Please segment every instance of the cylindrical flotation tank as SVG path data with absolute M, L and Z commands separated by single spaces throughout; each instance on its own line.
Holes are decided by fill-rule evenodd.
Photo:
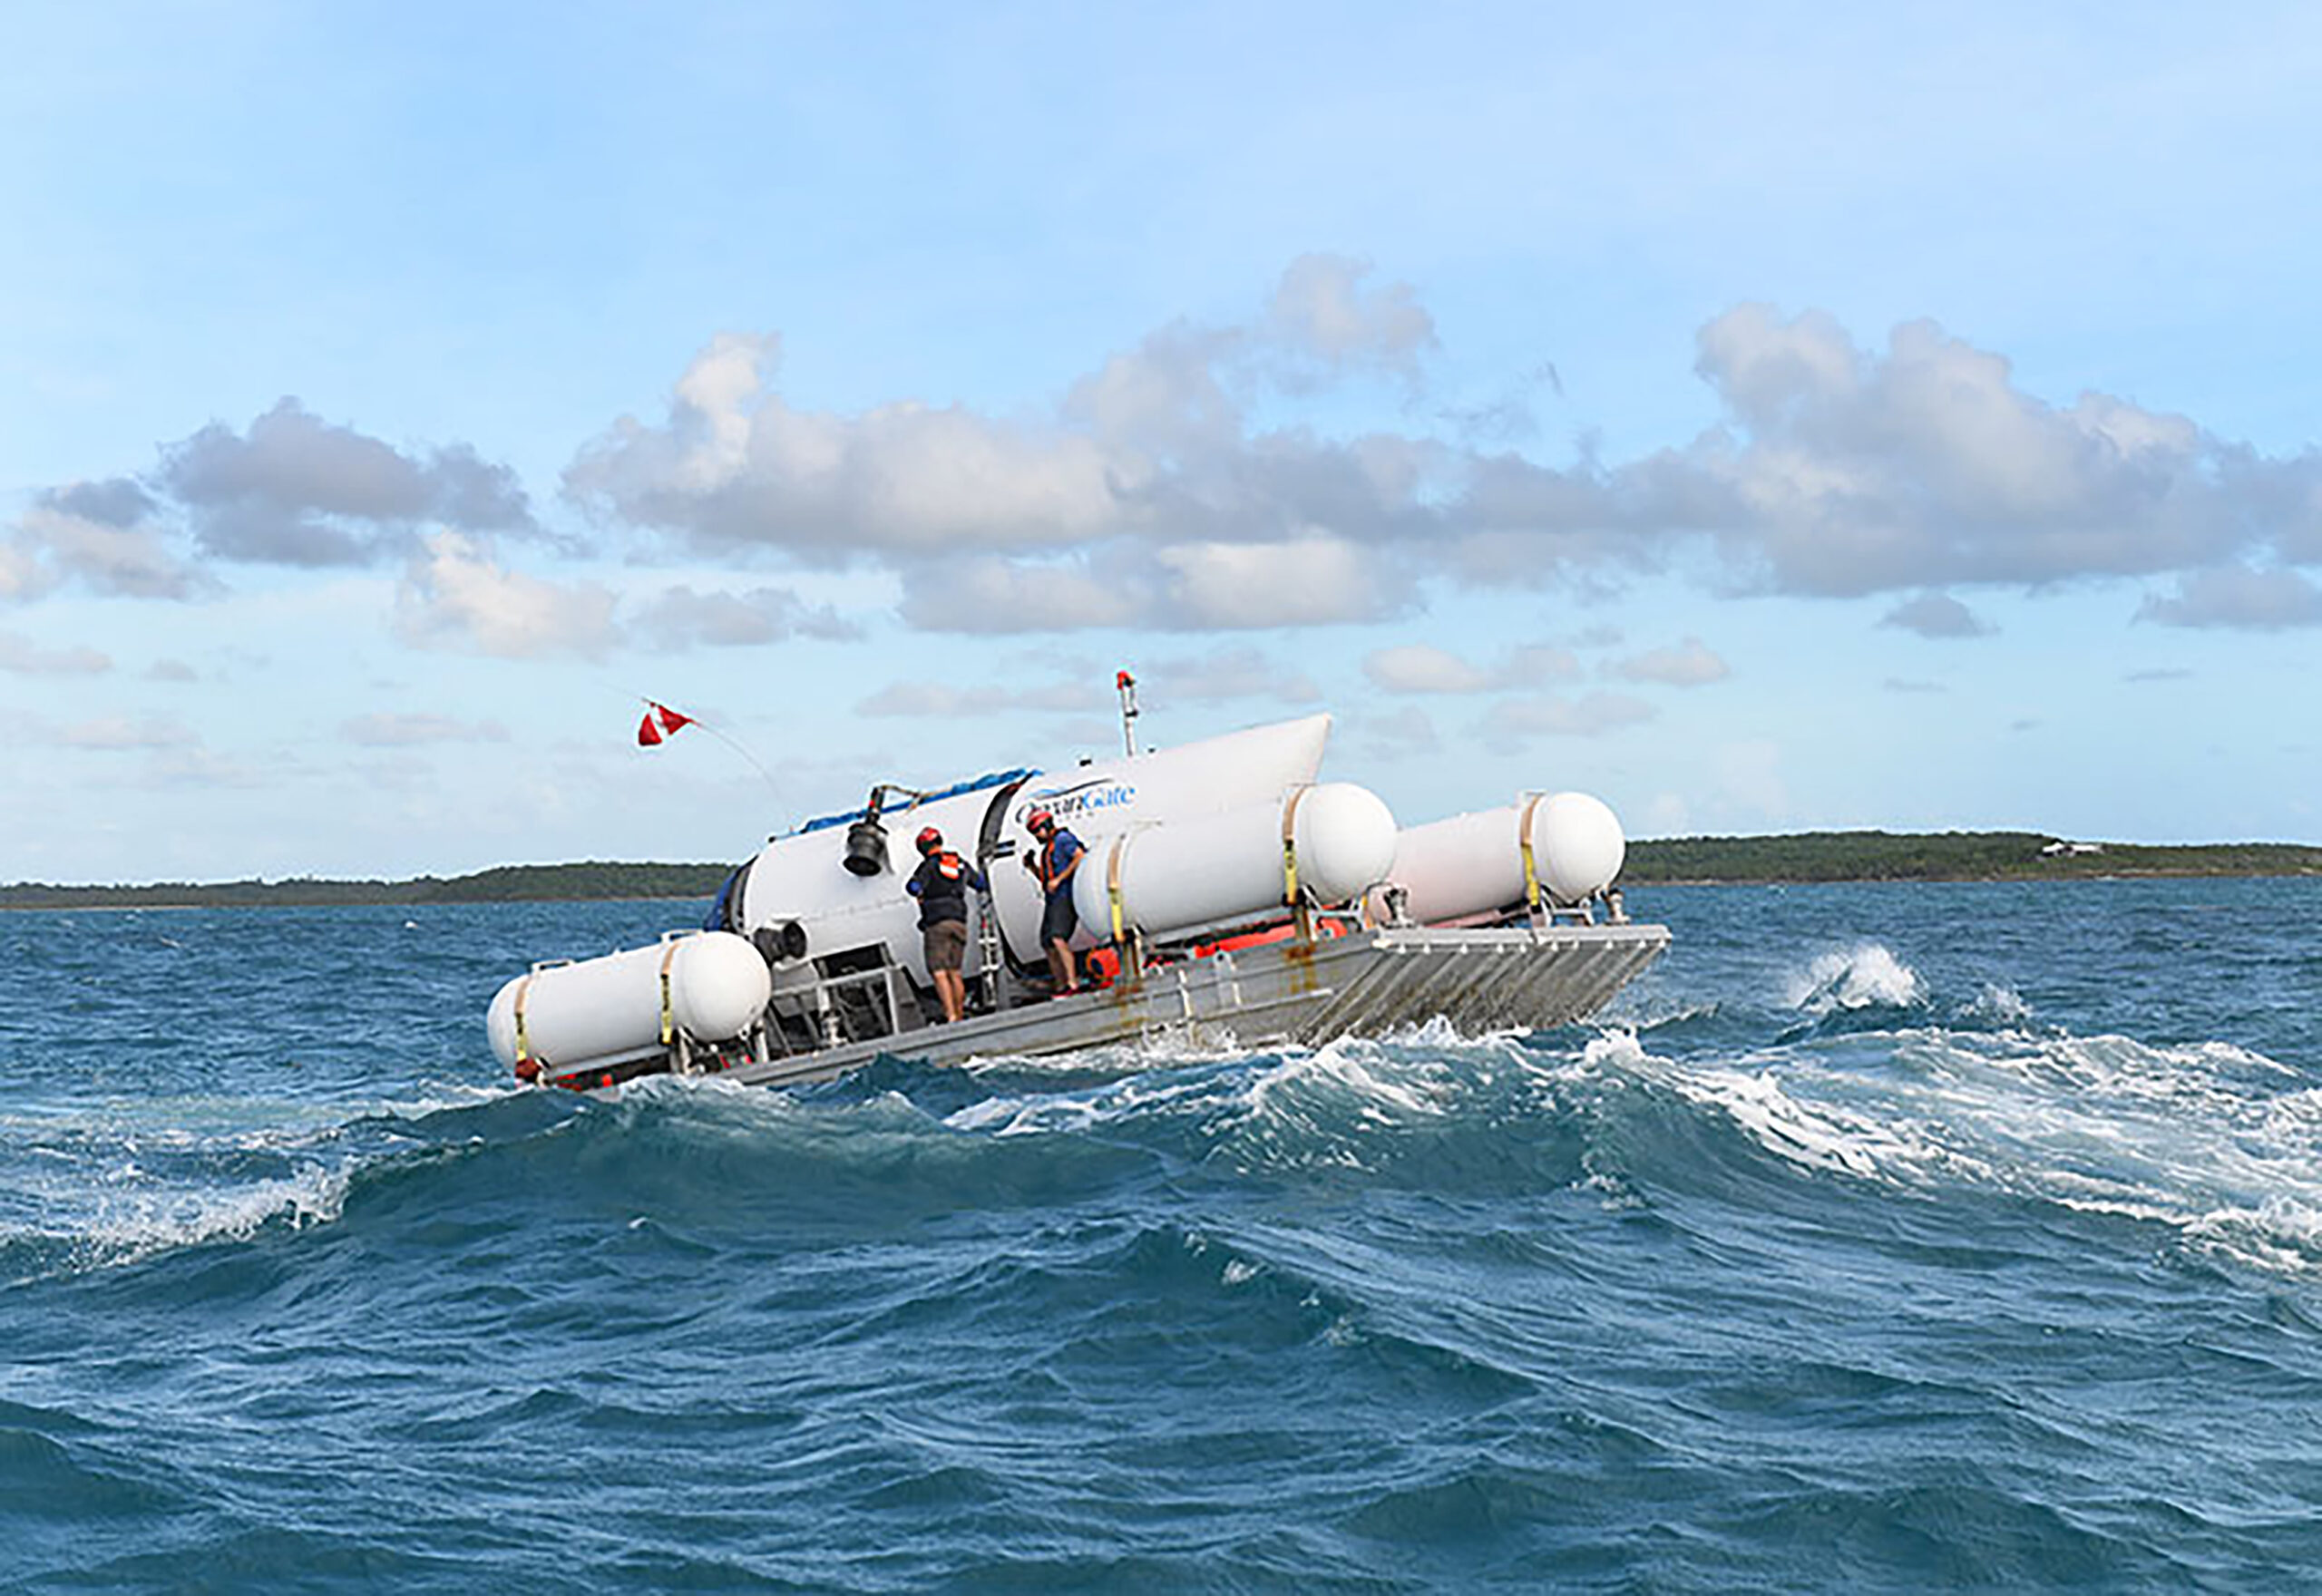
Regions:
M 902 890 L 918 861 L 909 841 L 922 825 L 935 824 L 950 848 L 976 860 L 992 804 L 1007 805 L 996 836 L 1002 852 L 982 859 L 991 885 L 990 905 L 1007 944 L 1019 959 L 1039 964 L 1042 893 L 1020 861 L 1031 842 L 1023 821 L 1032 809 L 1046 809 L 1094 852 L 1114 834 L 1144 822 L 1215 814 L 1270 799 L 1293 784 L 1312 780 L 1322 754 L 1331 719 L 1319 714 L 1131 757 L 1113 758 L 886 811 L 888 869 L 863 873 L 848 857 L 850 826 L 827 824 L 776 838 L 756 856 L 740 890 L 736 926 L 747 932 L 770 924 L 795 922 L 803 929 L 813 957 L 876 944 L 917 982 L 928 981 L 916 901 Z M 868 848 L 852 857 L 871 862 Z
M 670 933 L 660 943 L 582 961 L 542 966 L 503 985 L 488 1009 L 486 1031 L 502 1063 L 513 1066 L 522 1056 L 561 1070 L 646 1053 L 665 1043 L 665 996 L 668 1026 L 695 1042 L 714 1043 L 739 1037 L 762 1016 L 770 997 L 769 967 L 748 939 L 730 932 Z
M 1165 935 L 1245 917 L 1287 904 L 1288 866 L 1294 866 L 1298 885 L 1322 904 L 1349 900 L 1385 876 L 1393 859 L 1397 833 L 1392 814 L 1379 797 L 1359 785 L 1334 783 L 1294 789 L 1282 799 L 1209 817 L 1137 827 L 1092 847 L 1073 879 L 1075 906 L 1084 926 L 1102 938 L 1111 935 L 1117 900 L 1120 929 Z M 1286 859 L 1285 833 L 1295 845 Z
M 1559 906 L 1577 903 L 1613 883 L 1624 860 L 1624 835 L 1610 807 L 1585 793 L 1563 792 L 1489 811 L 1461 814 L 1400 832 L 1389 879 L 1406 890 L 1405 915 L 1420 923 L 1435 923 L 1501 910 L 1527 900 L 1523 841 L 1529 832 L 1533 871 L 1544 900 Z M 1383 895 L 1375 890 L 1365 900 L 1374 919 L 1387 918 Z

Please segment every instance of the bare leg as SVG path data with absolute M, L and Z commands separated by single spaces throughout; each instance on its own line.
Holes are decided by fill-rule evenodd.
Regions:
M 946 1023 L 955 1023 L 962 1017 L 964 1006 L 964 978 L 959 971 L 940 969 L 932 972 Z
M 1048 956 L 1055 989 L 1059 992 L 1070 990 L 1075 985 L 1075 962 L 1068 943 L 1060 939 L 1049 943 Z

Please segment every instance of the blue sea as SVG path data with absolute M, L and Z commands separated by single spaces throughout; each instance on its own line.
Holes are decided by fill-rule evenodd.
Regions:
M 529 959 L 607 951 L 698 920 L 694 903 L 0 915 L 0 1589 L 41 1591 L 2281 1591 L 2322 1575 L 2322 881 L 1634 889 L 1630 909 L 1673 929 L 1672 952 L 1591 1026 L 1464 1036 L 1436 1027 L 1311 1049 L 1162 1048 L 938 1069 L 888 1060 L 840 1083 L 790 1094 L 662 1079 L 606 1102 L 512 1087 L 484 1043 L 485 1003 Z

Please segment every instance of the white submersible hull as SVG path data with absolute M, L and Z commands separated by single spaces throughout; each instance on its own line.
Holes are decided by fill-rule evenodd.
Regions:
M 1156 1040 L 1248 1046 L 1375 1034 L 1441 1017 L 1464 1031 L 1554 1027 L 1588 1018 L 1667 947 L 1667 929 L 1628 921 L 1615 883 L 1625 844 L 1611 810 L 1585 793 L 1556 793 L 1407 830 L 1364 788 L 1314 781 L 1330 721 L 1318 715 L 1050 774 L 1014 770 L 929 794 L 882 783 L 861 810 L 813 822 L 773 841 L 726 883 L 705 929 L 587 961 L 550 960 L 507 982 L 493 1003 L 486 1026 L 496 1052 L 522 1079 L 594 1091 L 649 1073 L 721 1073 L 745 1084 L 793 1085 L 826 1079 L 883 1056 L 941 1063 Z M 942 1024 L 905 881 L 912 865 L 890 853 L 887 826 L 908 837 L 931 824 L 987 874 L 990 890 L 971 896 L 966 1017 Z M 1035 847 L 1024 822 L 1048 809 L 1087 847 L 1071 887 L 1080 924 L 1072 944 L 1087 986 L 1057 994 L 1039 938 L 1042 890 L 1023 863 Z

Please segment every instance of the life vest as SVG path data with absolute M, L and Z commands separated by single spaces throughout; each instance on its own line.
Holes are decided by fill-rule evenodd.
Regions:
M 1039 879 L 1044 892 L 1051 893 L 1056 890 L 1061 868 L 1056 857 L 1068 833 L 1060 828 L 1041 847 L 1039 858 Z M 1077 859 L 1083 849 L 1074 853 Z

